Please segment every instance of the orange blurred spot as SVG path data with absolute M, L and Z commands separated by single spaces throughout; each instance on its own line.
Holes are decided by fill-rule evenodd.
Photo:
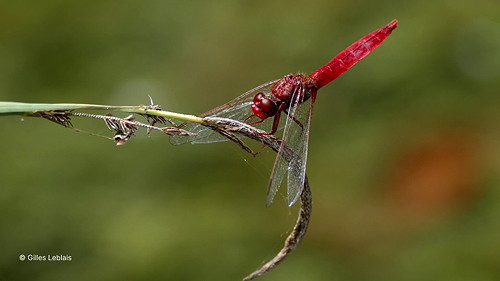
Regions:
M 455 210 L 469 201 L 476 194 L 479 176 L 478 148 L 479 144 L 474 138 L 465 133 L 446 133 L 436 137 L 404 152 L 390 176 L 387 197 L 393 203 L 391 206 L 396 214 L 406 217 L 423 217 L 444 214 Z

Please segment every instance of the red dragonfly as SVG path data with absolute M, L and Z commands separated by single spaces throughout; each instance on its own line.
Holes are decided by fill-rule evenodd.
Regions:
M 301 74 L 291 74 L 279 79 L 266 83 L 246 92 L 228 103 L 202 114 L 201 116 L 218 116 L 246 122 L 257 117 L 258 121 L 248 123 L 252 125 L 259 124 L 273 116 L 272 126 L 269 134 L 273 134 L 278 130 L 280 119 L 283 112 L 287 116 L 282 138 L 282 145 L 288 146 L 297 156 L 295 160 L 289 163 L 281 156 L 282 149 L 279 150 L 270 176 L 267 198 L 267 206 L 271 204 L 281 183 L 286 171 L 288 171 L 287 189 L 287 197 L 289 206 L 293 205 L 301 195 L 305 179 L 308 141 L 313 108 L 318 90 L 332 81 L 350 68 L 380 45 L 397 26 L 398 20 L 393 20 L 385 26 L 363 37 L 338 54 L 332 60 L 309 75 Z M 197 134 L 187 140 L 180 137 L 173 138 L 172 143 L 177 144 L 188 142 L 195 143 L 209 143 L 227 141 L 225 137 L 208 128 L 196 123 L 192 123 L 182 128 Z

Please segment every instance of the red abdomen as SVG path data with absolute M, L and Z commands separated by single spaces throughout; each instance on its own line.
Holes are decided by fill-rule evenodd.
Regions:
M 311 81 L 316 87 L 318 89 L 324 86 L 332 81 L 346 71 L 380 45 L 397 26 L 398 20 L 394 20 L 385 26 L 365 36 L 351 45 L 332 59 L 331 61 L 314 72 L 310 75 Z

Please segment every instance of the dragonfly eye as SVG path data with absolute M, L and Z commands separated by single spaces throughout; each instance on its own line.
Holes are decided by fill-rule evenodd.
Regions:
M 253 101 L 255 103 L 259 102 L 263 99 L 265 99 L 265 95 L 262 93 L 260 92 L 258 93 L 254 96 Z
M 265 98 L 261 100 L 260 105 L 259 105 L 262 111 L 266 113 L 267 116 L 273 116 L 276 114 L 277 108 L 276 104 L 272 100 Z
M 251 105 L 252 110 L 256 116 L 262 119 L 265 119 L 276 114 L 278 108 L 275 102 L 270 99 L 265 97 L 264 93 L 259 93 L 254 96 L 252 107 Z

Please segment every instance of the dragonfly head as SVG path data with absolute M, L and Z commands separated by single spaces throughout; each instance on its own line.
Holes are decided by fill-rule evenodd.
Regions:
M 253 99 L 253 103 L 251 107 L 254 114 L 261 119 L 265 119 L 269 117 L 273 116 L 277 113 L 278 107 L 274 101 L 268 98 L 262 93 L 259 93 L 255 95 Z

